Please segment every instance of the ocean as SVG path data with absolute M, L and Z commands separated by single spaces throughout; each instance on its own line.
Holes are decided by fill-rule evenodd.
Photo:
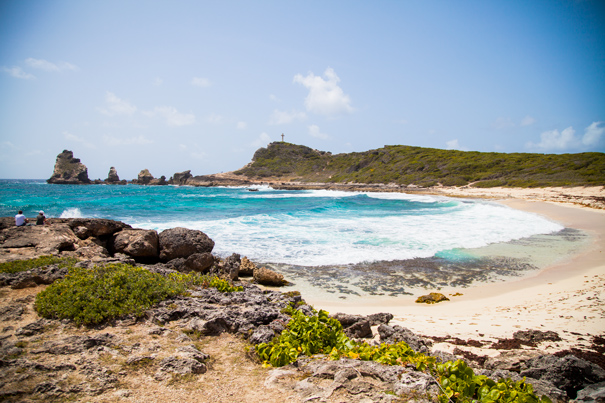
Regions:
M 161 230 L 174 227 L 184 227 L 203 231 L 215 241 L 214 253 L 222 257 L 236 253 L 284 274 L 294 288 L 302 287 L 313 293 L 324 293 L 326 297 L 347 298 L 375 295 L 396 296 L 446 288 L 464 288 L 477 282 L 504 281 L 531 273 L 577 252 L 587 240 L 586 235 L 538 215 L 520 211 L 489 201 L 390 193 L 350 192 L 314 190 L 286 191 L 261 186 L 236 188 L 212 187 L 113 185 L 50 185 L 41 180 L 0 180 L 0 212 L 2 216 L 13 216 L 22 209 L 27 217 L 34 217 L 40 209 L 49 217 L 91 217 L 118 220 L 137 228 Z

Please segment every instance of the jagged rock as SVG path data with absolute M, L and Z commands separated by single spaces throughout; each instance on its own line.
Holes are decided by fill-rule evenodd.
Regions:
M 166 185 L 169 183 L 166 181 L 166 177 L 162 175 L 160 178 L 156 178 L 151 180 L 146 184 L 150 185 Z
M 250 336 L 249 341 L 252 344 L 256 345 L 262 343 L 268 343 L 275 337 L 275 333 L 270 327 L 265 325 L 261 325 L 254 330 L 253 334 Z
M 211 268 L 214 263 L 214 258 L 212 254 L 208 252 L 204 253 L 195 253 L 191 255 L 185 259 L 181 266 L 180 271 L 187 271 L 185 272 L 193 271 L 202 273 L 206 272 Z M 183 258 L 178 258 L 173 260 L 179 260 Z
M 504 370 L 518 372 L 527 369 L 527 361 L 543 354 L 536 351 L 530 350 L 514 350 L 512 351 L 501 351 L 496 357 L 488 357 L 484 364 L 483 363 L 484 368 L 491 370 Z
M 87 167 L 79 161 L 81 160 L 73 157 L 73 151 L 65 150 L 57 156 L 53 174 L 47 181 L 47 183 L 54 184 L 90 184 L 91 182 L 88 176 Z
M 133 257 L 152 258 L 159 258 L 159 240 L 157 232 L 155 230 L 133 229 L 125 229 L 115 234 L 113 242 L 114 251 L 126 254 Z
M 373 336 L 370 324 L 370 322 L 366 320 L 361 320 L 348 327 L 344 331 L 348 337 L 353 338 L 370 338 Z
M 0 248 L 8 249 L 13 248 L 35 248 L 39 255 L 50 254 L 56 254 L 62 251 L 69 250 L 75 250 L 75 245 L 79 240 L 68 225 L 62 224 L 55 224 L 51 225 L 30 226 L 16 227 L 14 226 L 0 231 Z
M 383 324 L 388 325 L 388 324 L 393 318 L 393 314 L 389 313 L 375 313 L 377 314 L 372 314 L 367 316 L 367 320 L 369 321 L 372 326 Z
M 355 315 L 343 313 L 337 313 L 329 316 L 337 320 L 338 320 L 345 329 L 364 319 L 365 318 L 361 315 Z
M 556 342 L 561 340 L 560 336 L 554 331 L 547 331 L 533 330 L 529 329 L 531 330 L 518 331 L 513 334 L 513 339 L 519 340 L 526 343 L 533 344 L 537 344 L 546 341 L 551 341 Z
M 112 166 L 109 171 L 108 176 L 105 180 L 106 183 L 116 183 L 120 182 L 120 179 L 117 173 L 117 172 L 116 168 Z
M 160 362 L 160 367 L 156 373 L 155 378 L 158 380 L 162 380 L 168 378 L 172 374 L 186 375 L 187 374 L 204 374 L 207 370 L 206 365 L 193 358 L 183 357 L 176 357 L 172 356 L 164 359 Z
M 13 289 L 21 289 L 46 284 L 51 284 L 55 281 L 64 277 L 68 274 L 68 268 L 59 268 L 58 265 L 51 265 L 45 268 L 37 268 L 21 272 L 13 273 L 0 273 L 0 286 L 9 286 Z
M 44 319 L 40 319 L 36 321 L 24 326 L 20 328 L 15 332 L 15 336 L 20 337 L 26 336 L 27 337 L 40 333 L 44 332 L 45 328 L 51 321 Z
M 444 301 L 449 301 L 449 299 L 444 295 L 440 293 L 431 292 L 430 294 L 421 296 L 417 298 L 416 303 L 423 303 L 432 304 Z
M 260 284 L 264 285 L 273 286 L 282 286 L 287 284 L 287 282 L 282 275 L 264 267 L 255 270 L 253 276 L 255 281 Z
M 583 389 L 577 392 L 577 398 L 572 402 L 581 403 L 605 403 L 605 382 L 601 382 L 599 383 L 590 385 Z
M 179 173 L 175 173 L 170 179 L 167 183 L 174 185 L 183 185 L 187 184 L 187 181 L 193 177 L 190 170 L 189 170 Z
M 133 180 L 133 182 L 138 184 L 145 185 L 149 184 L 154 178 L 153 176 L 148 169 L 144 169 L 140 171 L 136 180 Z
M 79 353 L 97 346 L 109 346 L 113 344 L 117 341 L 117 337 L 113 334 L 106 333 L 96 336 L 72 336 L 59 340 L 46 341 L 40 349 L 33 351 L 33 353 L 48 353 L 57 355 L 61 355 Z
M 179 227 L 162 231 L 159 235 L 160 256 L 160 260 L 166 262 L 176 258 L 186 258 L 195 253 L 210 253 L 214 247 L 214 241 L 201 231 L 188 229 Z
M 51 222 L 52 224 L 59 223 L 64 223 L 69 225 L 69 226 L 80 239 L 85 239 L 89 237 L 104 238 L 124 229 L 128 229 L 132 228 L 131 226 L 122 222 L 113 220 L 96 218 L 69 218 L 65 219 L 57 218 L 53 218 Z
M 24 305 L 20 304 L 11 304 L 13 305 L 8 305 L 4 307 L 0 307 L 0 321 L 16 321 L 24 314 L 26 310 Z M 1 285 L 1 279 L 0 282 Z
M 241 262 L 239 254 L 234 253 L 225 259 L 225 261 L 214 267 L 211 271 L 211 273 L 219 276 L 220 277 L 224 277 L 233 280 L 237 279 Z
M 253 276 L 253 271 L 257 268 L 255 264 L 248 259 L 247 257 L 243 257 L 240 264 L 238 276 Z
M 548 381 L 555 385 L 558 388 L 566 392 L 569 397 L 575 398 L 578 391 L 592 384 L 605 381 L 605 370 L 594 364 L 585 360 L 580 359 L 572 355 L 568 355 L 562 358 L 551 355 L 543 355 L 527 361 L 526 365 L 529 369 L 522 371 L 519 375 L 536 379 Z
M 378 332 L 382 343 L 395 344 L 401 341 L 405 342 L 416 352 L 428 353 L 429 350 L 426 342 L 410 330 L 406 328 L 396 325 L 392 327 L 384 324 L 378 327 Z

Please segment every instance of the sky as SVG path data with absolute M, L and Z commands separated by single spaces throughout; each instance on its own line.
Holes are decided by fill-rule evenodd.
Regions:
M 67 148 L 87 166 L 90 179 L 105 179 L 113 165 L 121 179 L 134 179 L 143 168 L 158 178 L 191 169 L 193 176 L 236 170 L 250 162 L 256 149 L 280 140 L 334 153 L 361 151 L 396 145 L 493 152 L 573 153 L 590 151 L 605 152 L 605 2 L 600 0 L 416 1 L 301 0 L 297 1 L 113 0 L 0 0 L 0 179 L 48 179 L 52 174 L 56 156 Z

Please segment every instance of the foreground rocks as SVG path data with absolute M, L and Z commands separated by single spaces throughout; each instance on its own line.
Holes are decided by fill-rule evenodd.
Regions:
M 283 310 L 292 306 L 309 316 L 314 313 L 297 292 L 281 293 L 241 281 L 243 292 L 222 293 L 212 288 L 195 288 L 189 294 L 163 301 L 147 311 L 142 318 L 127 317 L 93 328 L 77 328 L 68 320 L 59 321 L 38 318 L 34 308 L 35 294 L 45 286 L 65 276 L 68 270 L 53 265 L 14 274 L 0 273 L 0 355 L 0 401 L 71 400 L 101 401 L 126 399 L 176 401 L 198 401 L 355 402 L 434 401 L 439 389 L 435 379 L 409 365 L 391 366 L 349 359 L 331 361 L 324 357 L 302 357 L 284 368 L 263 369 L 246 347 L 270 342 L 285 329 L 290 318 Z M 247 275 L 257 280 L 260 269 L 252 262 L 236 253 L 222 260 L 211 254 L 215 243 L 202 232 L 178 228 L 161 232 L 135 229 L 111 220 L 75 219 L 55 220 L 50 226 L 7 227 L 1 219 L 0 256 L 4 260 L 50 252 L 63 256 L 89 256 L 77 264 L 84 267 L 111 262 L 137 263 L 150 271 L 166 275 L 176 270 L 212 273 L 234 281 Z M 476 348 L 486 347 L 481 342 L 430 338 L 416 334 L 403 326 L 389 324 L 394 317 L 386 312 L 366 316 L 335 313 L 332 317 L 339 321 L 350 338 L 372 344 L 405 342 L 416 351 L 432 355 L 443 361 L 464 358 L 476 372 L 494 379 L 509 378 L 517 382 L 525 376 L 538 395 L 547 395 L 554 401 L 599 402 L 604 392 L 605 371 L 596 364 L 571 354 L 557 356 L 541 354 L 539 344 L 557 341 L 560 335 L 550 331 L 522 330 L 488 348 L 501 349 L 499 354 L 481 357 L 461 348 L 469 346 Z M 434 347 L 435 341 L 457 345 L 453 355 Z M 242 367 L 251 378 L 243 379 Z M 222 390 L 225 395 L 217 396 L 215 390 Z M 201 385 L 212 385 L 206 392 Z

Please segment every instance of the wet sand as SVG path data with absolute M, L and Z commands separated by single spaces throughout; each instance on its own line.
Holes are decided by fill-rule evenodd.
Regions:
M 460 290 L 461 296 L 449 296 L 450 301 L 432 305 L 416 304 L 413 297 L 407 296 L 396 298 L 375 298 L 352 301 L 325 301 L 306 298 L 316 309 L 324 309 L 331 313 L 341 312 L 365 315 L 378 312 L 391 312 L 395 317 L 391 324 L 399 324 L 421 334 L 436 336 L 448 335 L 465 339 L 484 339 L 509 338 L 515 331 L 530 329 L 557 331 L 568 345 L 577 345 L 584 335 L 605 334 L 605 211 L 574 206 L 567 204 L 528 201 L 516 199 L 507 199 L 498 201 L 510 207 L 542 215 L 567 227 L 584 231 L 591 235 L 591 242 L 578 254 L 527 277 L 500 283 L 478 285 Z

